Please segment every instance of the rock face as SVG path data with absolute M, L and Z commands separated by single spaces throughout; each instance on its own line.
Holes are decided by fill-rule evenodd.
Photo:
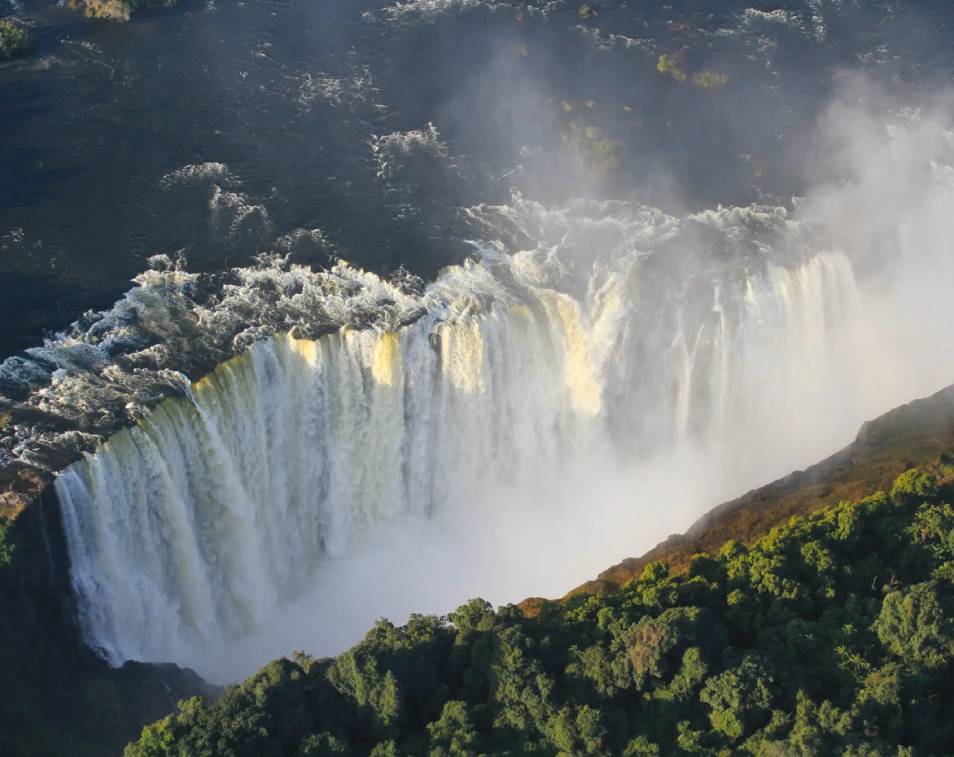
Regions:
M 659 560 L 668 562 L 673 570 L 684 570 L 695 553 L 717 551 L 728 539 L 751 542 L 795 515 L 805 515 L 844 500 L 856 500 L 876 491 L 886 489 L 897 475 L 914 466 L 952 465 L 951 452 L 954 447 L 954 384 L 929 397 L 911 402 L 863 424 L 854 442 L 825 460 L 716 507 L 702 517 L 684 534 L 671 536 L 641 557 L 627 559 L 601 573 L 598 578 L 572 590 L 567 597 L 580 593 L 602 593 L 614 590 L 640 575 L 647 564 Z M 525 611 L 534 612 L 546 602 L 531 598 L 522 604 Z
M 0 471 L 0 517 L 15 518 L 35 500 L 39 497 L 52 480 L 52 474 L 24 464 L 12 464 Z
M 79 757 L 119 753 L 125 743 L 136 736 L 142 725 L 172 712 L 178 700 L 196 695 L 214 696 L 219 692 L 193 672 L 173 665 L 129 663 L 118 669 L 110 668 L 96 652 L 83 644 L 77 622 L 58 507 L 50 488 L 10 521 L 0 514 L 0 668 L 5 686 L 0 687 L 0 754 L 16 756 L 73 754 Z

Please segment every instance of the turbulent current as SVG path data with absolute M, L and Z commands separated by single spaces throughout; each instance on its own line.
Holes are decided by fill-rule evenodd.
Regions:
M 516 195 L 510 205 L 470 207 L 460 212 L 475 254 L 426 285 L 403 274 L 388 281 L 341 263 L 321 273 L 272 257 L 219 278 L 186 273 L 162 258 L 110 312 L 91 315 L 73 331 L 2 365 L 0 378 L 20 392 L 14 411 L 23 420 L 3 443 L 8 462 L 39 466 L 72 448 L 89 450 L 56 477 L 82 626 L 89 642 L 111 660 L 172 660 L 227 681 L 296 646 L 318 654 L 339 651 L 379 614 L 400 618 L 413 610 L 444 612 L 477 593 L 499 602 L 559 593 L 690 523 L 705 507 L 836 449 L 870 416 L 951 381 L 949 210 L 954 191 L 951 133 L 906 113 L 874 162 L 863 149 L 852 182 L 822 189 L 790 207 L 731 207 L 678 215 L 634 203 L 581 200 L 550 208 Z M 182 373 L 211 362 L 219 366 L 193 384 Z M 125 425 L 100 445 L 96 433 Z
M 163 644 L 221 633 L 227 637 L 262 624 L 280 601 L 293 598 L 327 553 L 341 554 L 355 534 L 397 514 L 428 515 L 465 508 L 481 489 L 599 451 L 607 458 L 621 445 L 661 446 L 690 436 L 724 436 L 728 425 L 752 423 L 753 381 L 780 381 L 825 341 L 826 331 L 857 298 L 852 273 L 844 255 L 824 255 L 788 269 L 770 265 L 760 273 L 712 283 L 705 306 L 693 311 L 677 300 L 668 307 L 638 294 L 641 267 L 595 275 L 576 298 L 551 286 L 547 262 L 528 258 L 503 267 L 499 273 L 473 265 L 453 275 L 471 278 L 472 296 L 449 305 L 445 321 L 428 315 L 399 331 L 345 329 L 314 341 L 279 335 L 262 341 L 194 385 L 187 399 L 166 400 L 137 427 L 115 434 L 98 452 L 72 467 L 56 480 L 70 543 L 74 578 L 88 634 L 115 659 L 161 654 Z M 782 371 L 754 366 L 777 335 L 783 334 Z M 493 298 L 480 309 L 480 295 Z

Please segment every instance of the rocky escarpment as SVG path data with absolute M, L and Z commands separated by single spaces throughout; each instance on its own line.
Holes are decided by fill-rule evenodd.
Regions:
M 173 666 L 129 663 L 118 669 L 111 668 L 82 642 L 74 608 L 58 507 L 51 490 L 39 496 L 12 521 L 0 516 L 0 663 L 4 684 L 0 689 L 0 755 L 74 755 L 78 757 L 120 753 L 123 744 L 135 736 L 142 724 L 171 712 L 179 699 L 195 695 L 215 695 L 218 689 L 206 684 L 194 672 Z
M 603 593 L 615 590 L 639 576 L 647 565 L 656 561 L 666 561 L 675 572 L 686 569 L 694 555 L 704 552 L 714 553 L 730 539 L 749 544 L 795 515 L 807 515 L 842 501 L 854 501 L 880 490 L 885 490 L 901 472 L 916 466 L 932 469 L 946 468 L 954 463 L 954 388 L 953 384 L 927 398 L 915 400 L 864 424 L 853 443 L 823 461 L 718 506 L 704 515 L 683 534 L 672 535 L 641 557 L 626 559 L 602 572 L 597 578 L 571 591 L 567 597 L 582 593 Z M 530 599 L 521 604 L 526 612 L 535 612 L 546 600 Z

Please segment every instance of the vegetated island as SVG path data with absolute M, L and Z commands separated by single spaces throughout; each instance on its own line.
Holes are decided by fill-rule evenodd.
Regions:
M 657 559 L 628 564 L 626 580 L 620 571 L 557 602 L 538 601 L 495 609 L 475 598 L 446 617 L 415 616 L 403 627 L 381 619 L 358 645 L 334 659 L 317 660 L 301 653 L 272 663 L 216 700 L 193 698 L 179 703 L 179 712 L 145 728 L 125 756 L 200 755 L 598 755 L 941 755 L 954 753 L 954 495 L 954 391 L 953 387 L 866 424 L 854 445 L 823 463 L 714 510 L 672 548 L 673 565 Z M 725 524 L 739 526 L 750 543 L 733 538 Z M 849 500 L 829 502 L 839 492 L 858 492 Z M 908 469 L 886 482 L 883 475 L 899 467 Z M 884 490 L 863 492 L 876 483 Z
M 0 18 L 0 61 L 8 60 L 33 48 L 34 43 L 32 35 L 26 25 L 13 17 Z
M 179 0 L 66 0 L 66 5 L 83 13 L 87 18 L 108 20 L 115 22 L 128 22 L 136 11 L 142 9 L 174 6 Z M 25 21 L 16 15 L 0 18 L 0 61 L 7 60 L 18 54 L 31 50 L 34 46 L 33 38 Z
M 68 5 L 73 8 L 81 10 L 86 17 L 105 19 L 120 22 L 128 22 L 135 11 L 146 8 L 168 7 L 176 4 L 177 0 L 68 0 Z

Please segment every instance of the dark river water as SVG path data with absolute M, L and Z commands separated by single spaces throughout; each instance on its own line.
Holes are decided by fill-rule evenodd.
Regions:
M 39 40 L 38 52 L 0 67 L 0 359 L 35 344 L 88 309 L 109 306 L 156 253 L 185 258 L 192 270 L 217 270 L 271 249 L 321 267 L 336 255 L 380 273 L 404 266 L 426 278 L 466 254 L 467 227 L 457 208 L 475 203 L 505 201 L 515 189 L 543 203 L 586 193 L 694 207 L 790 198 L 804 185 L 811 128 L 842 69 L 861 70 L 901 88 L 949 81 L 951 13 L 944 2 L 874 3 L 785 2 L 606 3 L 587 10 L 576 3 L 485 4 L 470 0 L 417 0 L 400 4 L 319 0 L 244 2 L 186 0 L 173 9 L 141 12 L 127 25 L 85 21 L 76 13 L 37 2 L 6 3 L 0 13 L 15 11 L 32 20 Z M 678 75 L 658 72 L 661 55 L 672 56 Z M 704 88 L 698 74 L 717 74 L 716 87 Z
M 218 681 L 234 680 L 289 648 L 340 652 L 381 614 L 400 619 L 412 609 L 445 612 L 467 595 L 511 602 L 532 594 L 553 595 L 690 524 L 706 507 L 831 453 L 848 442 L 863 420 L 951 382 L 951 206 L 954 202 L 954 11 L 946 1 L 832 0 L 488 3 L 481 0 L 184 0 L 173 8 L 139 12 L 129 24 L 95 23 L 39 0 L 0 0 L 0 15 L 15 11 L 34 26 L 39 49 L 0 67 L 0 507 L 29 501 L 54 475 L 85 639 L 111 659 L 173 660 Z

